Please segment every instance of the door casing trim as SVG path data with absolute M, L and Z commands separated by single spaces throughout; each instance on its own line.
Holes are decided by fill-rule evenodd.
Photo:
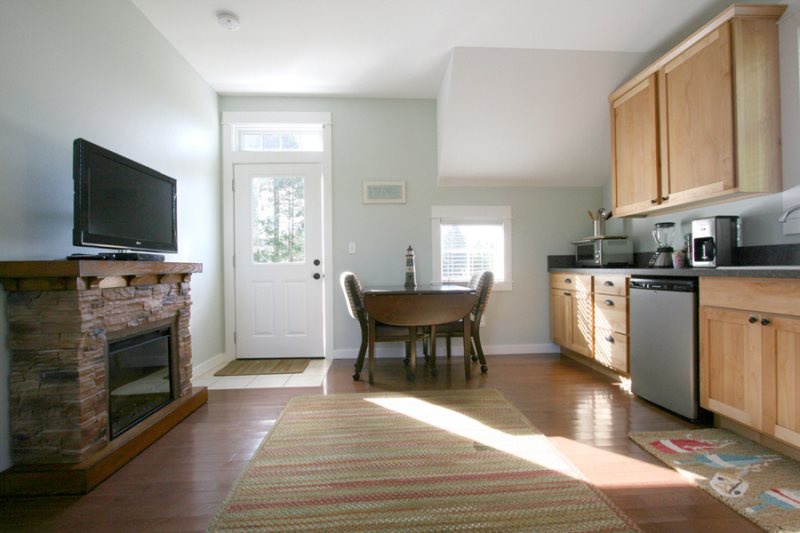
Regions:
M 269 163 L 322 163 L 323 178 L 322 204 L 323 236 L 323 298 L 324 302 L 323 325 L 323 352 L 326 359 L 333 357 L 333 292 L 335 284 L 333 261 L 332 233 L 332 198 L 333 182 L 331 113 L 325 112 L 222 112 L 221 152 L 222 156 L 222 207 L 224 322 L 225 354 L 234 359 L 236 352 L 234 340 L 235 323 L 235 271 L 233 262 L 234 252 L 234 196 L 233 191 L 234 169 L 235 164 Z M 269 123 L 292 123 L 323 124 L 324 152 L 233 152 L 233 130 L 238 125 L 268 124 Z

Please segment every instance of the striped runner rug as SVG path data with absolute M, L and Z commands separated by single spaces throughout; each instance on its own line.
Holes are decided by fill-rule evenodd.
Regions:
M 495 389 L 457 391 L 362 394 L 302 397 L 292 399 L 209 526 L 209 531 L 372 531 L 560 531 L 638 531 L 637 527 L 582 476 L 528 420 Z
M 309 359 L 238 359 L 232 361 L 213 375 L 218 376 L 232 376 L 255 375 L 282 374 L 288 374 L 303 373 L 307 367 L 310 361 Z

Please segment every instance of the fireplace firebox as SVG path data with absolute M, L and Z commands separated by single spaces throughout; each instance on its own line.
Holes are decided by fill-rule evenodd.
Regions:
M 112 342 L 108 346 L 108 390 L 110 439 L 114 439 L 152 413 L 170 402 L 174 399 L 172 372 L 172 327 L 166 326 Z

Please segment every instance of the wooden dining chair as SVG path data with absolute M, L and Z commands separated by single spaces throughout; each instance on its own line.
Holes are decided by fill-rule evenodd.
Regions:
M 471 312 L 471 318 L 472 322 L 470 331 L 473 350 L 472 361 L 480 361 L 482 373 L 486 373 L 488 369 L 480 338 L 480 324 L 482 317 L 485 312 L 494 283 L 494 277 L 492 271 L 485 271 L 473 276 L 470 282 L 470 286 L 475 288 L 477 295 L 476 303 Z M 446 357 L 451 358 L 451 341 L 452 337 L 463 338 L 463 319 L 436 327 L 436 337 L 444 337 L 446 341 Z M 428 338 L 426 342 L 435 343 L 435 339 Z
M 361 331 L 361 341 L 353 377 L 354 381 L 358 381 L 364 363 L 368 345 L 368 316 L 363 304 L 363 288 L 356 274 L 345 270 L 340 276 L 340 284 L 347 300 L 349 315 L 359 323 Z M 377 322 L 375 330 L 375 342 L 405 342 L 406 363 L 410 357 L 409 328 L 400 326 L 394 326 Z M 423 339 L 423 335 L 421 331 L 418 338 Z

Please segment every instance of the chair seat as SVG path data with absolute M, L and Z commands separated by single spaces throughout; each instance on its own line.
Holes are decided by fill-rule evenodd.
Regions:
M 463 333 L 464 323 L 463 325 L 463 320 L 458 320 L 460 321 L 452 322 L 436 326 L 437 335 L 442 334 L 454 334 Z
M 376 323 L 376 339 L 380 339 L 385 340 L 391 338 L 396 338 L 399 340 L 409 340 L 409 328 L 404 326 L 397 326 L 380 323 Z

